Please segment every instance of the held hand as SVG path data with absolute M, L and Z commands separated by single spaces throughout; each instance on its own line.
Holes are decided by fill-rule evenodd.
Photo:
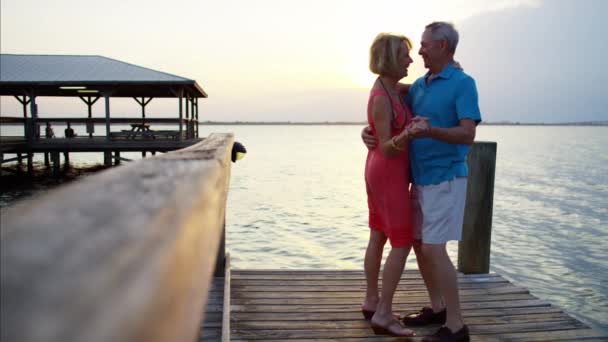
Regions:
M 364 143 L 369 150 L 375 149 L 377 144 L 377 139 L 376 137 L 372 135 L 371 128 L 367 125 L 362 131 L 361 136 Z
M 410 132 L 412 138 L 424 137 L 428 135 L 431 127 L 428 121 L 429 119 L 425 117 L 416 116 L 411 121 L 407 128 Z

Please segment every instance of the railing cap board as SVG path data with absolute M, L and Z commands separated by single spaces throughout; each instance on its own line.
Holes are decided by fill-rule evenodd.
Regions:
M 211 281 L 224 218 L 230 171 L 230 154 L 233 143 L 233 134 L 212 134 L 202 142 L 186 149 L 139 161 L 106 171 L 62 187 L 32 201 L 23 201 L 3 213 L 0 235 L 1 315 L 0 340 L 5 341 L 189 341 L 196 339 L 208 289 Z

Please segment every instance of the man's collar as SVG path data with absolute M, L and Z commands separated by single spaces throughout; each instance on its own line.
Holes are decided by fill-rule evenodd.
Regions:
M 452 75 L 456 69 L 453 64 L 455 62 L 449 62 L 442 70 L 441 72 L 433 77 L 433 79 L 439 78 L 450 79 Z M 428 71 L 425 75 L 425 79 L 427 79 L 428 80 L 431 75 L 431 71 Z

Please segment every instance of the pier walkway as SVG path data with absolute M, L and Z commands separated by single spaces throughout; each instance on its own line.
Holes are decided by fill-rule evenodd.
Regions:
M 365 277 L 363 271 L 350 270 L 233 270 L 230 282 L 230 341 L 275 340 L 319 341 L 323 340 L 348 341 L 368 340 L 373 341 L 421 341 L 424 336 L 434 333 L 438 326 L 414 328 L 419 337 L 409 339 L 375 336 L 360 312 L 360 307 L 365 291 Z M 578 321 L 552 305 L 530 294 L 527 289 L 514 285 L 498 274 L 463 275 L 459 274 L 460 293 L 464 318 L 470 329 L 474 341 L 608 341 L 608 337 Z M 402 314 L 418 310 L 429 301 L 423 282 L 417 270 L 409 270 L 404 273 L 395 296 L 395 311 Z M 202 340 L 219 340 L 217 325 L 203 328 Z M 221 312 L 221 305 L 215 300 L 210 299 L 207 310 L 213 315 L 212 306 Z

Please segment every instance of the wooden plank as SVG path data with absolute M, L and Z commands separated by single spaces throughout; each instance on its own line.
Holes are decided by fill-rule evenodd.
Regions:
M 301 320 L 308 321 L 350 320 L 362 320 L 362 315 L 360 311 L 352 311 L 348 312 L 315 312 L 311 313 L 301 312 L 285 312 L 281 313 L 263 312 L 236 312 L 232 314 L 233 320 L 238 321 L 297 321 Z M 486 309 L 472 309 L 466 310 L 462 313 L 465 318 L 472 317 L 494 317 L 537 314 L 564 314 L 560 309 L 550 306 L 539 306 L 537 307 L 494 308 Z M 408 311 L 402 310 L 402 307 L 395 307 L 396 312 L 407 313 Z
M 318 297 L 308 298 L 253 298 L 249 299 L 237 298 L 232 299 L 233 305 L 339 305 L 360 304 L 363 296 L 355 299 L 351 298 Z M 460 303 L 475 302 L 509 301 L 516 300 L 531 300 L 536 298 L 529 294 L 501 294 L 480 296 L 478 295 L 464 295 L 460 294 Z M 412 296 L 403 295 L 394 297 L 393 303 L 396 305 L 402 304 L 419 303 L 423 305 L 428 303 L 429 299 L 427 295 Z
M 233 293 L 232 298 L 237 299 L 270 298 L 355 298 L 362 298 L 366 295 L 359 289 L 351 290 L 337 292 L 335 291 L 325 291 L 321 290 L 315 291 L 291 291 L 287 293 L 282 292 L 264 291 L 241 291 Z M 460 295 L 480 295 L 503 294 L 527 294 L 530 292 L 525 288 L 513 286 L 504 286 L 502 287 L 478 288 L 469 288 L 460 290 Z M 421 296 L 428 296 L 426 289 L 408 290 L 400 290 L 395 292 L 395 296 L 408 296 L 412 297 Z
M 237 305 L 233 304 L 231 307 L 232 312 L 275 312 L 279 313 L 296 312 L 360 312 L 359 302 L 351 305 L 324 305 L 320 304 L 312 305 Z M 544 306 L 549 306 L 550 304 L 544 301 L 537 299 L 529 300 L 514 300 L 507 302 L 501 302 L 497 301 L 491 302 L 464 302 L 461 306 L 463 310 L 476 309 L 501 308 L 531 307 Z M 420 303 L 408 303 L 399 305 L 402 311 L 415 311 L 420 309 Z
M 291 285 L 310 286 L 342 285 L 365 285 L 365 280 L 361 279 L 321 279 L 305 280 L 291 279 L 293 280 L 285 279 L 278 280 L 256 279 L 237 279 L 233 278 L 232 282 L 235 286 L 244 285 L 262 285 L 287 286 Z M 466 278 L 458 278 L 458 284 L 473 283 L 508 283 L 508 281 L 500 277 L 489 278 L 482 281 L 476 279 Z M 421 284 L 421 279 L 412 280 L 404 279 L 398 284 Z M 378 283 L 381 284 L 381 279 Z
M 256 340 L 280 340 L 322 338 L 343 338 L 370 337 L 374 336 L 370 327 L 363 328 L 339 329 L 332 327 L 324 329 L 300 329 L 278 330 L 267 330 L 233 329 L 233 335 L 237 341 L 239 339 Z M 563 321 L 542 322 L 488 325 L 469 325 L 470 332 L 474 335 L 486 335 L 511 333 L 514 331 L 522 332 L 555 331 L 560 331 L 574 329 L 578 329 L 582 327 L 581 323 L 574 320 Z M 437 326 L 432 327 L 412 328 L 418 336 L 429 336 L 437 330 Z
M 233 288 L 233 293 L 250 291 L 261 292 L 294 292 L 292 291 L 305 292 L 334 291 L 338 291 L 342 290 L 347 291 L 365 291 L 365 283 L 356 284 L 332 285 L 320 285 L 316 286 L 312 285 L 292 285 L 286 284 L 275 286 L 271 284 L 261 285 L 244 285 L 246 282 L 239 285 L 235 285 L 233 280 L 232 290 Z M 494 288 L 509 286 L 511 286 L 511 284 L 507 282 L 500 282 L 496 283 L 459 283 L 459 289 L 471 289 Z M 425 285 L 421 282 L 400 282 L 397 288 L 397 291 L 404 291 L 417 290 L 422 291 L 426 289 Z M 381 283 L 378 288 L 382 288 Z
M 351 278 L 360 279 L 365 279 L 365 273 L 361 270 L 254 270 L 233 270 L 233 278 L 236 279 L 317 279 Z M 497 273 L 479 274 L 466 274 L 458 273 L 458 277 L 465 278 L 478 279 L 496 277 L 503 277 Z M 407 270 L 402 274 L 401 279 L 411 278 L 414 279 L 422 279 L 419 270 Z
M 483 342 L 506 341 L 523 341 L 521 342 L 528 341 L 600 341 L 608 341 L 608 336 L 598 331 L 591 329 L 574 329 L 572 330 L 538 331 L 534 332 L 512 332 L 500 333 L 489 335 L 479 335 L 475 337 L 475 341 Z
M 364 280 L 366 279 L 365 274 L 361 271 L 302 271 L 287 271 L 283 272 L 273 271 L 265 271 L 249 272 L 240 270 L 240 271 L 233 271 L 233 279 L 252 279 L 273 280 L 277 279 L 282 280 L 324 280 L 347 279 L 355 279 Z M 491 278 L 504 278 L 498 274 L 492 273 L 488 274 L 469 274 L 471 275 L 458 274 L 458 278 L 463 278 L 481 281 Z M 418 270 L 408 270 L 402 274 L 401 279 L 422 279 Z
M 310 329 L 318 330 L 327 329 L 365 329 L 369 328 L 369 322 L 364 320 L 361 315 L 359 319 L 347 321 L 343 320 L 309 321 L 305 320 L 293 321 L 257 321 L 235 320 L 233 325 L 234 329 L 241 330 L 245 329 L 252 330 L 287 330 Z M 535 323 L 539 323 L 572 321 L 573 319 L 563 313 L 549 313 L 545 314 L 517 315 L 497 317 L 480 316 L 476 317 L 469 317 L 466 321 L 468 326 L 487 325 L 514 324 Z
M 486 335 L 475 335 L 471 336 L 471 342 L 486 342 L 511 341 L 515 342 L 520 341 L 559 341 L 563 342 L 568 341 L 584 341 L 588 342 L 595 341 L 607 341 L 606 336 L 596 331 L 589 329 L 577 329 L 573 330 L 564 330 L 536 332 L 510 333 Z M 298 339 L 297 342 L 341 341 L 339 342 L 359 342 L 363 338 L 325 338 L 313 339 Z M 363 341 L 384 342 L 389 342 L 398 341 L 398 338 L 382 336 L 365 336 Z M 414 342 L 422 342 L 423 336 L 408 338 L 407 341 Z M 244 339 L 233 339 L 232 342 L 238 342 L 249 341 Z
M 230 342 L 230 331 L 231 327 L 230 322 L 231 309 L 230 311 L 231 303 L 231 277 L 230 256 L 228 252 L 225 257 L 225 264 L 224 269 L 225 273 L 224 292 L 223 312 L 222 319 L 222 331 L 221 338 L 222 342 Z
M 232 134 L 213 134 L 199 144 L 176 152 L 139 161 L 105 171 L 59 188 L 26 203 L 19 203 L 2 213 L 0 261 L 1 294 L 0 337 L 1 341 L 191 341 L 197 337 L 215 262 L 230 176 L 230 156 L 233 140 Z

